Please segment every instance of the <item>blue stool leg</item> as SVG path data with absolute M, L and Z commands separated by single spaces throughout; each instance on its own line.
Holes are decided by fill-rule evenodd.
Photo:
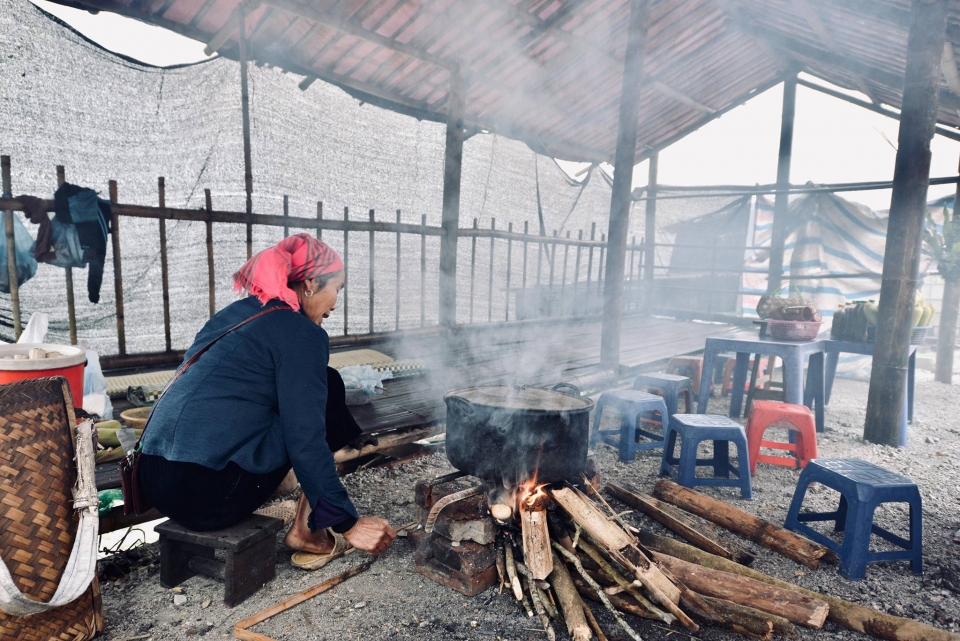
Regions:
M 916 349 L 910 355 L 908 363 L 908 421 L 913 422 L 914 406 L 915 380 L 916 356 Z
M 738 476 L 740 480 L 741 494 L 741 498 L 747 500 L 752 500 L 752 487 L 749 460 L 748 446 L 744 438 L 736 441 L 738 461 Z
M 662 461 L 661 465 L 660 476 L 669 476 L 676 478 L 673 467 L 679 461 L 673 455 L 676 444 L 677 436 L 677 432 L 669 427 L 668 422 L 665 426 L 665 442 L 662 454 Z
M 834 529 L 835 532 L 843 532 L 845 529 L 848 510 L 848 503 L 846 497 L 841 494 L 838 508 L 836 514 Z
M 713 440 L 713 468 L 715 477 L 730 477 L 729 451 L 729 441 L 725 440 Z
M 678 413 L 678 397 L 679 395 L 677 391 L 665 390 L 664 396 L 664 400 L 667 411 L 670 416 L 674 414 Z
M 731 403 L 729 416 L 735 418 L 739 418 L 741 414 L 742 409 L 745 385 L 749 368 L 750 354 L 746 352 L 737 352 L 733 376 L 731 395 Z
M 841 546 L 839 573 L 847 579 L 856 580 L 864 578 L 869 554 L 869 545 L 875 508 L 875 503 L 861 502 L 858 509 L 854 510 L 846 521 L 846 525 L 843 542 Z
M 900 447 L 906 447 L 908 440 L 908 425 L 909 403 L 908 399 L 909 393 L 909 383 L 907 383 L 902 404 L 902 412 L 900 429 L 899 444 Z
M 911 550 L 913 554 L 911 561 L 911 570 L 916 574 L 922 574 L 922 500 L 918 489 L 915 498 L 909 502 L 910 518 L 910 536 Z
M 792 530 L 796 530 L 799 523 L 799 514 L 809 483 L 809 475 L 805 468 L 800 474 L 785 521 L 784 528 Z
M 839 352 L 831 351 L 826 356 L 825 362 L 824 383 L 824 400 L 825 404 L 829 404 L 839 359 Z
M 701 376 L 701 383 L 700 388 L 697 392 L 698 396 L 697 412 L 702 414 L 707 413 L 708 403 L 710 392 L 710 376 Z M 702 367 L 702 372 L 711 372 L 717 355 L 720 349 L 712 345 L 708 339 L 704 352 Z
M 621 419 L 619 443 L 619 457 L 622 462 L 632 462 L 635 457 L 635 451 L 636 435 L 635 431 L 637 427 L 638 415 L 621 408 Z
M 695 437 L 684 435 L 681 440 L 681 448 L 678 479 L 679 484 L 686 487 L 694 487 L 695 481 L 695 473 L 697 461 L 697 451 L 699 442 Z

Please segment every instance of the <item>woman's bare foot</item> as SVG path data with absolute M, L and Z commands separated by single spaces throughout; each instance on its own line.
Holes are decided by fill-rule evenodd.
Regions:
M 309 529 L 308 522 L 310 507 L 305 495 L 301 495 L 299 502 L 296 516 L 284 540 L 285 545 L 292 550 L 321 554 L 330 553 L 334 548 L 335 542 L 324 529 L 313 532 Z

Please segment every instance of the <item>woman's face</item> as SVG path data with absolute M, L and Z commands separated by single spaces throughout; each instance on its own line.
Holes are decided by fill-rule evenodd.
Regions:
M 340 290 L 344 287 L 345 275 L 342 270 L 327 281 L 322 289 L 315 289 L 315 281 L 306 281 L 299 297 L 304 314 L 312 321 L 320 326 L 335 308 Z M 306 292 L 313 292 L 309 297 Z

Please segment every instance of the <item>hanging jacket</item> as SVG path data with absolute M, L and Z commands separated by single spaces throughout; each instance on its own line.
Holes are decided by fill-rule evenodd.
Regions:
M 84 252 L 84 259 L 89 265 L 87 285 L 89 301 L 93 303 L 99 302 L 106 252 L 107 236 L 110 232 L 110 201 L 98 198 L 94 189 L 81 187 L 66 182 L 55 191 L 55 221 L 62 225 L 75 225 L 78 239 Z

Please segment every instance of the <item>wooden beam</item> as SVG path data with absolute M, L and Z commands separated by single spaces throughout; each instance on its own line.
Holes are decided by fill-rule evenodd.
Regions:
M 217 31 L 204 48 L 204 54 L 210 56 L 217 52 L 238 30 L 238 16 L 243 13 L 248 14 L 260 4 L 259 0 L 249 1 L 245 0 L 237 5 L 231 13 L 224 25 Z
M 703 104 L 684 94 L 670 87 L 659 80 L 656 80 L 651 83 L 651 87 L 662 94 L 680 103 L 697 110 L 709 114 L 715 113 L 716 109 Z
M 842 57 L 843 53 L 839 45 L 833 38 L 821 20 L 817 12 L 808 0 L 795 0 L 795 7 L 817 35 L 820 40 L 830 52 Z M 854 73 L 853 77 L 859 89 L 863 94 L 867 95 L 874 104 L 881 104 L 863 77 L 858 74 Z
M 796 98 L 796 78 L 784 80 L 780 140 L 777 173 L 777 192 L 775 198 L 775 206 L 768 274 L 768 282 L 767 293 L 780 291 L 782 284 L 784 249 L 789 211 L 789 178 L 791 161 Z
M 462 119 L 465 103 L 465 84 L 463 76 L 458 72 L 451 76 L 449 94 L 444 163 L 442 230 L 439 272 L 439 321 L 441 326 L 450 327 L 456 325 L 456 299 L 457 245 L 459 221 L 460 190 L 464 134 Z
M 4 213 L 5 240 L 6 245 L 8 278 L 13 320 L 14 339 L 18 341 L 22 332 L 21 314 L 17 273 L 16 253 L 13 216 L 15 215 L 11 209 Z M 2 196 L 12 197 L 11 161 L 10 156 L 5 155 L 0 158 L 0 173 L 2 173 Z
M 632 179 L 636 153 L 640 89 L 639 79 L 643 69 L 649 14 L 649 0 L 631 0 L 630 18 L 621 92 L 615 170 L 611 198 L 611 211 L 608 230 L 609 245 L 606 256 L 603 318 L 601 332 L 601 364 L 604 369 L 619 371 L 622 316 L 623 282 L 631 200 Z
M 916 294 L 931 156 L 930 142 L 933 137 L 939 105 L 941 66 L 949 0 L 914 0 L 912 6 L 901 117 L 879 303 L 880 311 L 874 347 L 864 434 L 864 440 L 894 446 L 901 443 L 900 426 L 906 382 L 913 308 Z
M 868 102 L 818 84 L 810 82 L 799 77 L 797 80 L 798 85 L 806 87 L 830 96 L 847 102 L 899 121 L 900 117 L 899 113 L 890 109 Z M 936 134 L 941 135 L 951 140 L 960 141 L 960 131 L 941 125 L 937 125 L 935 129 Z

